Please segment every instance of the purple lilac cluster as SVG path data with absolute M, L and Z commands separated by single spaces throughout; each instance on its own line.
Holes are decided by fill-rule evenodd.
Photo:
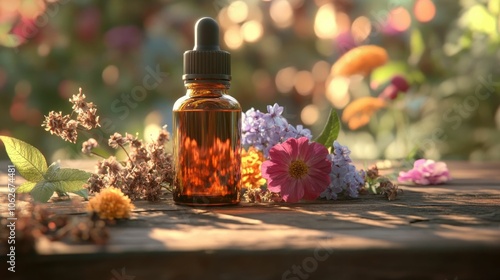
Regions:
M 307 137 L 310 141 L 312 137 L 311 131 L 305 128 L 301 125 L 294 126 L 288 123 L 286 119 L 282 115 L 284 108 L 280 106 L 277 103 L 272 106 L 268 104 L 266 114 L 252 108 L 242 115 L 242 143 L 245 148 L 252 146 L 263 152 L 265 158 L 268 158 L 269 150 L 275 145 L 283 142 L 290 138 L 294 138 Z
M 319 196 L 331 200 L 335 200 L 340 195 L 345 195 L 353 198 L 358 197 L 360 188 L 365 184 L 364 178 L 365 176 L 363 171 L 357 171 L 350 158 L 350 150 L 345 146 L 340 145 L 337 141 L 334 141 L 333 146 L 333 152 L 329 154 L 329 158 L 332 163 L 332 169 L 330 173 L 330 177 L 331 181 L 329 187 Z

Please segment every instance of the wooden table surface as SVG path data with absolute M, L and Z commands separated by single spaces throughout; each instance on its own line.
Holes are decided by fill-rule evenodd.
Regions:
M 110 227 L 110 242 L 105 246 L 73 244 L 65 242 L 52 242 L 42 239 L 37 244 L 37 255 L 17 256 L 17 273 L 7 272 L 5 264 L 6 256 L 0 256 L 1 264 L 0 279 L 230 279 L 472 279 L 500 279 L 500 163 L 447 162 L 454 181 L 441 186 L 399 186 L 405 191 L 394 201 L 384 200 L 381 196 L 363 195 L 358 199 L 329 202 L 322 201 L 293 204 L 256 204 L 242 203 L 238 206 L 194 208 L 175 205 L 170 198 L 158 203 L 138 201 L 132 219 Z M 58 213 L 85 214 L 85 202 L 79 204 L 64 201 L 50 203 L 50 208 Z M 65 161 L 62 166 L 92 169 L 92 162 Z M 6 185 L 6 162 L 0 165 L 0 185 Z M 1 204 L 0 214 L 5 217 L 6 205 Z M 7 189 L 2 188 L 2 196 Z

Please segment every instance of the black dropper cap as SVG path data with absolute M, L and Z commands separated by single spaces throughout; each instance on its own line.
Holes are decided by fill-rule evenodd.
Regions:
M 192 80 L 212 80 L 224 83 L 226 83 L 231 80 L 230 54 L 227 52 L 220 49 L 219 42 L 219 27 L 216 21 L 209 17 L 205 17 L 198 20 L 195 26 L 195 45 L 193 49 L 185 52 L 184 55 L 184 71 L 183 80 L 187 81 Z

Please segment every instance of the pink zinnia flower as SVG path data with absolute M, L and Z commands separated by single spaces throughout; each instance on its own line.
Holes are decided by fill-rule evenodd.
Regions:
M 417 184 L 426 185 L 434 185 L 443 183 L 451 179 L 446 163 L 442 162 L 436 162 L 432 160 L 420 159 L 415 161 L 413 169 L 412 169 L 407 172 L 403 172 L 403 171 L 399 173 L 398 181 L 402 183 L 407 182 L 413 182 Z
M 262 175 L 267 181 L 269 190 L 273 192 L 280 192 L 282 198 L 287 202 L 295 203 L 301 199 L 312 200 L 318 198 L 321 193 L 327 188 L 330 182 L 329 174 L 331 170 L 331 162 L 327 159 L 328 151 L 323 145 L 313 142 L 309 143 L 308 138 L 303 137 L 296 139 L 291 137 L 283 143 L 279 143 L 272 147 L 269 153 L 270 160 L 265 161 L 262 165 Z

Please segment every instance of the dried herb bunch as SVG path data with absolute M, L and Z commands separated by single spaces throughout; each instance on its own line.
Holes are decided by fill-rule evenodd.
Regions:
M 243 197 L 247 202 L 254 203 L 278 202 L 280 202 L 284 201 L 283 200 L 279 193 L 272 192 L 270 191 L 266 188 L 262 188 L 258 187 L 260 188 L 252 188 L 246 189 L 245 194 L 244 192 Z
M 86 95 L 82 93 L 82 89 L 80 87 L 78 95 L 74 95 L 68 100 L 74 105 L 72 106 L 73 112 L 77 115 L 76 119 L 72 119 L 72 115 L 62 115 L 62 112 L 51 111 L 48 116 L 45 116 L 45 119 L 42 124 L 42 127 L 45 127 L 45 130 L 60 137 L 64 140 L 72 143 L 76 143 L 78 136 L 78 129 L 82 129 L 89 130 L 95 128 L 100 127 L 99 120 L 99 116 L 97 116 L 97 107 L 91 102 L 85 102 Z
M 165 145 L 169 140 L 170 136 L 164 127 L 160 132 L 157 138 L 150 143 L 146 144 L 135 136 L 127 133 L 124 138 L 120 133 L 114 133 L 110 138 L 108 142 L 109 146 L 116 149 L 123 149 L 127 155 L 127 160 L 124 162 L 118 162 L 115 157 L 110 157 L 98 162 L 96 166 L 96 174 L 92 175 L 88 182 L 88 188 L 91 193 L 95 193 L 106 187 L 113 186 L 119 189 L 132 200 L 143 199 L 151 201 L 158 201 L 162 193 L 162 189 L 167 187 L 172 184 L 173 180 L 172 163 L 172 155 L 165 152 Z M 128 152 L 125 146 L 129 146 Z
M 379 171 L 376 165 L 372 165 L 366 172 L 365 185 L 364 189 L 374 194 L 380 194 L 389 200 L 395 200 L 400 192 L 404 192 L 400 189 L 399 189 L 397 184 L 392 183 L 392 181 L 388 178 L 379 174 Z
M 35 245 L 37 240 L 44 237 L 51 241 L 56 241 L 68 238 L 74 242 L 82 243 L 105 244 L 109 238 L 109 233 L 105 222 L 95 215 L 89 216 L 75 216 L 55 214 L 48 209 L 45 205 L 34 204 L 30 204 L 23 209 L 25 211 L 16 211 L 17 222 L 16 223 L 16 248 L 20 254 L 30 254 L 36 252 Z M 3 244 L 7 244 L 8 231 L 3 231 L 0 235 L 0 240 Z M 0 219 L 0 226 L 5 227 L 7 223 L 7 219 Z M 0 253 L 4 253 L 0 248 Z
M 164 126 L 156 138 L 149 143 L 145 143 L 135 135 L 126 133 L 124 137 L 118 132 L 110 136 L 107 145 L 114 149 L 122 149 L 128 157 L 122 162 L 117 160 L 113 155 L 99 161 L 96 165 L 96 171 L 89 179 L 86 186 L 91 193 L 96 193 L 103 189 L 112 186 L 118 188 L 132 200 L 143 199 L 154 201 L 159 200 L 163 190 L 173 183 L 172 156 L 165 151 L 165 144 L 171 139 L 168 132 Z M 60 112 L 51 111 L 42 124 L 47 131 L 60 137 L 64 140 L 72 143 L 76 143 L 78 136 L 77 130 L 90 130 L 100 126 L 96 106 L 91 102 L 85 101 L 86 97 L 80 87 L 79 93 L 68 100 L 72 103 L 73 114 L 69 115 L 64 115 Z M 91 138 L 82 143 L 82 153 L 90 155 L 99 155 L 92 150 L 99 145 L 95 139 Z M 70 118 L 76 114 L 76 119 Z

